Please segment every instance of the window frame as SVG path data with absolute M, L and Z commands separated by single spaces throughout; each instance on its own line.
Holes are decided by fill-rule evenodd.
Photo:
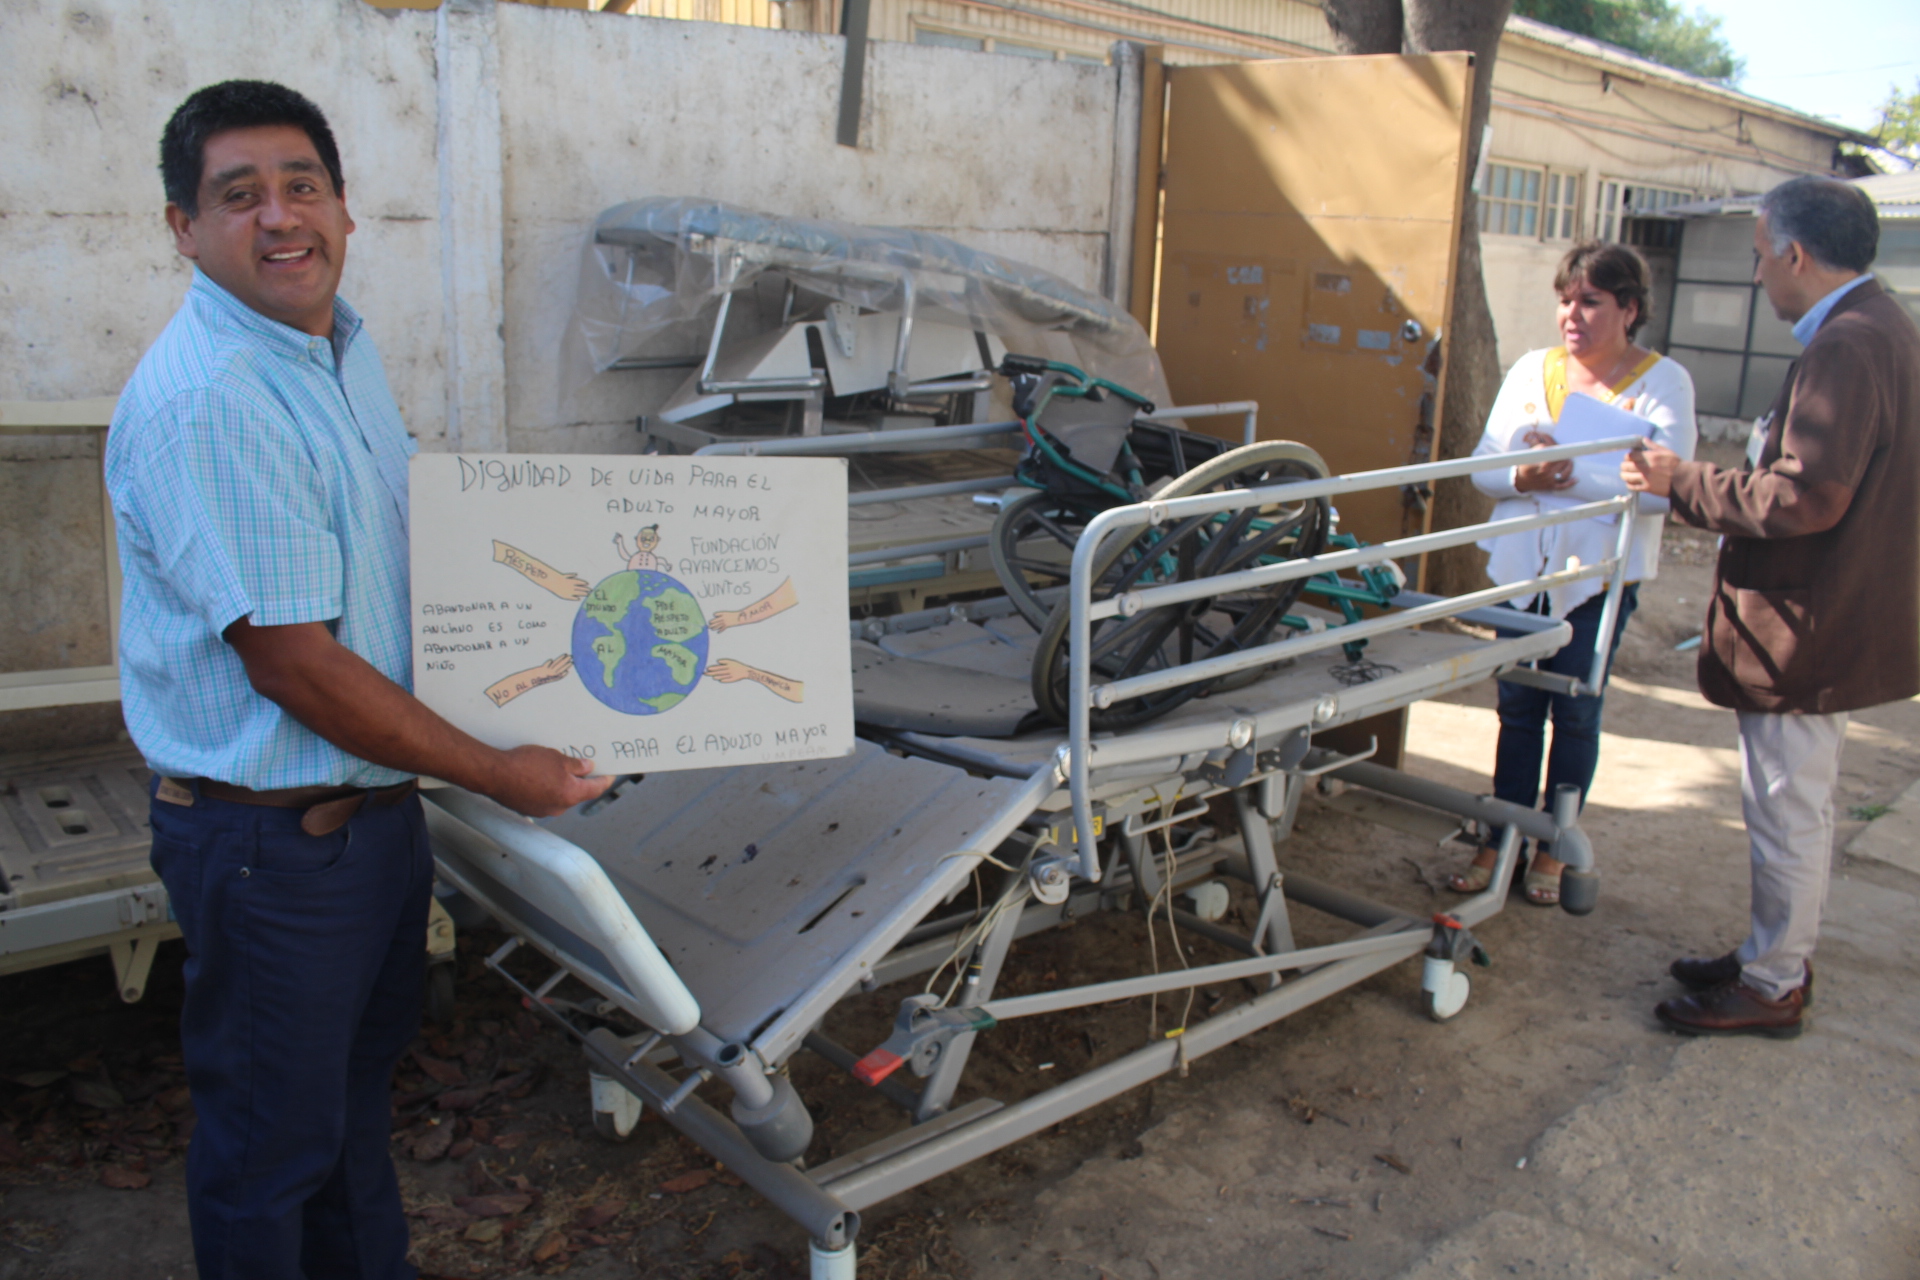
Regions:
M 1577 240 L 1582 217 L 1581 192 L 1584 176 L 1576 171 L 1555 168 L 1548 164 L 1488 158 L 1486 188 L 1478 191 L 1480 234 L 1512 240 L 1555 242 Z M 1531 195 L 1522 187 L 1520 195 L 1511 194 L 1509 185 L 1515 177 L 1534 180 Z
M 1609 243 L 1623 243 L 1622 233 L 1626 219 L 1648 217 L 1676 204 L 1686 203 L 1699 198 L 1699 193 L 1693 190 L 1616 176 L 1600 176 L 1595 185 L 1592 223 L 1595 237 Z M 1642 206 L 1632 198 L 1638 192 L 1656 193 L 1660 198 L 1650 205 Z

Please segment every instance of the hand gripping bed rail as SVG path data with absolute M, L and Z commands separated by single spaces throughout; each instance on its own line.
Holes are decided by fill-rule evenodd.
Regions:
M 490 800 L 451 786 L 425 791 L 428 823 L 441 873 L 515 931 L 532 940 L 557 963 L 600 986 L 655 1031 L 682 1037 L 699 1026 L 699 1003 L 666 960 L 597 861 L 580 848 Z
M 1074 547 L 1068 598 L 1070 611 L 1068 781 L 1077 834 L 1078 874 L 1090 883 L 1101 879 L 1090 798 L 1091 708 L 1162 689 L 1207 680 L 1389 631 L 1408 628 L 1605 574 L 1610 579 L 1601 620 L 1601 634 L 1610 634 L 1618 610 L 1638 502 L 1633 494 L 1510 520 L 1489 522 L 1211 578 L 1203 584 L 1178 583 L 1127 593 L 1129 600 L 1091 601 L 1093 569 L 1101 543 L 1111 534 L 1197 516 L 1229 512 L 1273 502 L 1289 502 L 1434 481 L 1527 463 L 1541 463 L 1640 447 L 1638 437 L 1620 438 L 1363 472 L 1321 480 L 1139 503 L 1107 509 L 1091 520 Z M 1159 672 L 1093 688 L 1090 657 L 1092 623 L 1096 617 L 1272 584 L 1325 571 L 1330 561 L 1351 568 L 1469 543 L 1504 534 L 1611 514 L 1620 522 L 1614 557 L 1595 565 L 1574 567 L 1507 586 L 1497 587 Z M 1608 646 L 1599 646 L 1587 678 L 1570 691 L 1595 693 L 1605 681 Z

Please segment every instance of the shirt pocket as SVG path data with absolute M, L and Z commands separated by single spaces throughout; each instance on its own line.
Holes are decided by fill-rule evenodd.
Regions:
M 1789 697 L 1812 686 L 1817 665 L 1812 590 L 1763 590 L 1723 587 L 1716 604 L 1722 615 L 1715 641 L 1716 653 L 1741 686 Z

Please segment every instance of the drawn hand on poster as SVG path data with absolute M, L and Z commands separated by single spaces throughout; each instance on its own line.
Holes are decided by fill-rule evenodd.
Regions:
M 564 654 L 540 665 L 509 676 L 497 682 L 486 690 L 487 697 L 497 706 L 501 706 L 532 689 L 561 679 L 572 669 L 573 661 L 571 654 Z
M 732 659 L 719 659 L 708 667 L 706 674 L 723 683 L 732 683 L 744 680 L 756 682 L 786 700 L 798 703 L 804 701 L 804 683 L 751 667 Z
M 506 565 L 563 600 L 576 601 L 586 596 L 591 588 L 585 580 L 574 574 L 561 572 L 501 541 L 493 540 L 494 562 Z
M 766 620 L 794 606 L 797 602 L 797 596 L 789 578 L 766 597 L 740 610 L 716 610 L 708 622 L 710 630 L 717 633 L 731 627 L 747 625 Z
M 534 557 L 495 539 L 493 558 L 564 600 L 582 602 L 573 624 L 571 653 L 502 679 L 487 689 L 487 696 L 497 707 L 573 671 L 598 702 L 627 715 L 654 715 L 670 710 L 688 697 L 706 674 L 721 683 L 754 682 L 792 703 L 804 701 L 804 684 L 727 658 L 709 662 L 709 637 L 731 628 L 763 622 L 792 608 L 799 602 L 790 578 L 762 599 L 739 610 L 718 610 L 706 619 L 693 592 L 667 572 L 673 562 L 654 553 L 661 543 L 657 524 L 637 530 L 631 554 L 621 534 L 613 536 L 614 547 L 626 567 L 591 587 L 581 578 L 555 570 Z

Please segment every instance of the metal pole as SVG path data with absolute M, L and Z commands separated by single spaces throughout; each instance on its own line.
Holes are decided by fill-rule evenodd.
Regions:
M 1244 414 L 1243 433 L 1243 445 L 1254 443 L 1256 439 L 1258 402 L 1249 400 L 1190 406 L 1177 406 L 1156 410 L 1152 415 L 1144 415 L 1153 420 L 1173 419 L 1180 420 L 1200 417 Z
M 977 479 L 954 481 L 857 492 L 849 495 L 848 506 L 855 507 L 897 501 L 1003 489 L 1017 485 L 1016 477 L 1010 474 Z
M 1612 652 L 1612 638 L 1623 592 L 1628 559 L 1631 552 L 1637 514 L 1638 495 L 1630 493 L 1627 497 L 1627 505 L 1621 512 L 1614 559 L 1614 570 L 1607 591 L 1599 626 L 1595 649 L 1585 689 L 1575 691 L 1596 697 L 1603 691 Z
M 1091 590 L 1096 551 L 1111 530 L 1127 521 L 1124 514 L 1129 508 L 1115 508 L 1094 516 L 1075 545 L 1071 561 L 1068 599 L 1070 614 L 1068 772 L 1080 876 L 1089 882 L 1098 882 L 1101 877 L 1088 788 L 1090 733 L 1090 672 Z
M 1098 706 L 1109 706 L 1116 702 L 1265 665 L 1286 658 L 1323 650 L 1390 631 L 1410 628 L 1469 609 L 1497 603 L 1539 590 L 1599 576 L 1606 568 L 1605 564 L 1566 570 L 1511 585 L 1494 587 L 1430 604 L 1320 631 L 1155 673 L 1137 676 L 1101 685 L 1091 693 Z
M 847 562 L 850 568 L 913 557 L 977 549 L 990 544 L 989 535 L 972 535 L 963 537 L 876 549 L 849 554 Z
M 852 148 L 858 146 L 863 92 L 864 68 L 869 32 L 870 0 L 844 0 L 842 35 L 846 38 L 836 140 L 839 145 Z
M 697 384 L 704 392 L 711 379 L 721 341 L 733 298 L 730 288 L 723 296 L 712 330 Z
M 1190 601 L 1383 562 L 1501 536 L 1618 512 L 1627 499 L 1615 498 L 1530 516 L 1505 519 L 1353 549 L 1290 560 L 1265 567 L 1157 587 L 1141 588 L 1097 603 L 1092 607 L 1095 620 L 1127 612 Z
M 696 450 L 693 456 L 836 456 L 850 453 L 904 451 L 903 446 L 927 443 L 946 444 L 956 448 L 969 446 L 965 442 L 1020 432 L 1025 424 L 1015 421 L 887 431 L 856 432 L 833 436 L 780 438 L 761 441 L 734 441 L 711 444 Z

